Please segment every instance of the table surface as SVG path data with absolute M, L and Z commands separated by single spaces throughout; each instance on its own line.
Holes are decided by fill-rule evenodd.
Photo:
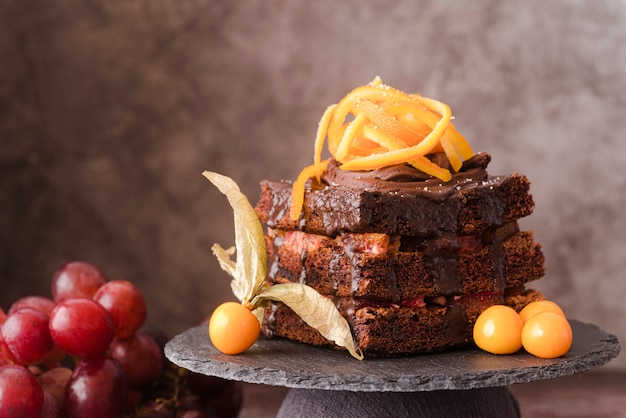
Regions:
M 345 351 L 317 347 L 281 339 L 269 339 L 261 338 L 245 353 L 233 356 L 221 354 L 211 343 L 205 326 L 194 327 L 170 340 L 165 349 L 168 359 L 179 366 L 195 372 L 243 382 L 298 388 L 371 392 L 376 391 L 403 391 L 462 390 L 525 383 L 570 375 L 590 370 L 605 364 L 618 355 L 620 348 L 619 339 L 594 325 L 570 320 L 574 335 L 572 347 L 565 356 L 555 359 L 540 359 L 523 351 L 510 355 L 494 355 L 478 349 L 455 350 L 443 353 L 396 358 L 355 360 Z

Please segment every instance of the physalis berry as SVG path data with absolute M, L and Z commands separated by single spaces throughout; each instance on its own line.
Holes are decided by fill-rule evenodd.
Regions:
M 260 324 L 258 319 L 250 310 L 240 303 L 232 302 L 225 302 L 218 306 L 211 316 L 209 323 L 209 335 L 212 343 L 218 350 L 225 354 L 239 354 L 244 352 L 254 344 L 260 335 Z
M 541 358 L 555 358 L 560 357 L 567 353 L 571 346 L 573 337 L 571 327 L 569 323 L 565 317 L 557 313 L 545 311 L 534 315 L 528 319 L 523 328 L 521 337 L 524 349 L 531 354 Z
M 480 348 L 488 352 L 495 354 L 511 354 L 520 350 L 522 346 L 521 336 L 523 324 L 518 314 L 513 308 L 503 305 L 493 305 L 483 311 L 477 319 L 473 329 L 473 335 L 476 345 Z
M 555 358 L 565 355 L 571 347 L 573 338 L 572 329 L 565 315 L 559 305 L 551 301 L 544 300 L 529 303 L 519 314 L 512 308 L 504 305 L 494 305 L 484 310 L 478 317 L 473 330 L 474 341 L 479 348 L 494 354 L 511 354 L 516 352 L 522 347 L 529 353 L 541 358 Z

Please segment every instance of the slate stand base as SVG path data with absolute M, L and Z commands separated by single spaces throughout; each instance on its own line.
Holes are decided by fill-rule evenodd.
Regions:
M 390 417 L 401 418 L 438 418 L 458 416 L 469 417 L 486 417 L 517 418 L 521 416 L 520 408 L 516 399 L 506 387 L 491 387 L 466 390 L 438 390 L 426 392 L 372 392 L 334 391 L 315 389 L 290 389 L 279 410 L 277 418 L 286 418 L 314 416 L 320 418 L 333 418 L 337 417 L 350 418 Z
M 251 383 L 281 386 L 296 389 L 363 392 L 369 392 L 374 400 L 377 392 L 429 392 L 441 390 L 454 391 L 501 387 L 566 376 L 587 371 L 605 364 L 617 356 L 621 348 L 617 338 L 594 325 L 571 320 L 574 338 L 571 349 L 565 356 L 555 359 L 540 359 L 522 351 L 512 355 L 498 356 L 476 349 L 452 351 L 438 354 L 386 359 L 368 359 L 361 361 L 353 359 L 347 352 L 324 348 L 320 348 L 281 339 L 270 340 L 261 338 L 243 355 L 229 356 L 221 353 L 212 346 L 207 334 L 206 326 L 195 327 L 177 336 L 166 344 L 165 353 L 168 359 L 179 366 L 198 373 Z

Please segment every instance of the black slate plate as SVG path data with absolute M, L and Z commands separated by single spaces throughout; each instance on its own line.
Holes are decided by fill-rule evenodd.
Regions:
M 179 366 L 195 372 L 243 382 L 309 389 L 343 390 L 361 392 L 409 392 L 439 390 L 459 390 L 503 386 L 571 375 L 601 366 L 617 356 L 620 350 L 620 343 L 614 335 L 608 334 L 594 325 L 571 320 L 574 338 L 572 348 L 564 357 L 556 359 L 540 359 L 522 351 L 512 355 L 493 355 L 477 349 L 458 350 L 438 354 L 422 355 L 401 358 L 356 360 L 344 351 L 316 347 L 281 339 L 272 340 L 261 338 L 244 354 L 234 356 L 224 355 L 215 349 L 208 338 L 206 325 L 195 327 L 177 336 L 165 345 L 165 352 L 168 359 Z

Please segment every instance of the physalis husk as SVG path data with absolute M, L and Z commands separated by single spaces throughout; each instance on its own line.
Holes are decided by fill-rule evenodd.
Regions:
M 217 187 L 227 198 L 234 212 L 235 246 L 225 250 L 218 244 L 213 245 L 212 250 L 222 269 L 232 276 L 231 287 L 234 294 L 244 306 L 252 311 L 261 322 L 264 307 L 270 300 L 283 302 L 297 314 L 310 326 L 316 329 L 327 339 L 348 350 L 351 355 L 359 360 L 363 359 L 363 354 L 356 348 L 348 322 L 340 313 L 333 301 L 323 296 L 307 285 L 296 283 L 276 284 L 272 286 L 266 285 L 265 280 L 267 268 L 265 239 L 261 223 L 249 201 L 232 179 L 214 172 L 205 171 L 203 175 Z M 236 262 L 230 258 L 236 254 Z

